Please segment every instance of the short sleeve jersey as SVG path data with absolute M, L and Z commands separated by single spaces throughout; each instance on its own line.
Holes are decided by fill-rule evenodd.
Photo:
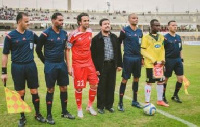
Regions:
M 59 33 L 57 33 L 51 28 L 53 27 L 50 27 L 44 31 L 43 32 L 40 36 L 39 41 L 41 41 L 42 45 L 44 45 L 44 51 L 45 61 L 50 62 L 60 62 L 64 61 L 64 50 L 66 47 L 66 43 L 68 38 L 67 33 L 67 32 L 61 29 Z
M 182 43 L 181 38 L 180 36 L 176 34 L 173 38 L 173 35 L 172 37 L 169 33 L 165 35 L 164 48 L 165 46 L 165 57 L 168 58 L 180 58 L 180 52 L 182 49 Z
M 93 31 L 89 28 L 85 31 L 87 32 L 82 32 L 78 29 L 77 29 L 71 33 L 70 34 L 69 36 L 68 43 L 67 47 L 72 49 L 72 65 L 77 65 L 82 67 L 91 66 L 92 62 L 90 46 L 91 46 L 92 32 Z
M 11 61 L 14 62 L 21 63 L 25 63 L 30 62 L 34 60 L 34 54 L 33 56 L 34 48 L 34 44 L 37 44 L 38 40 L 38 36 L 33 32 L 29 30 L 25 30 L 23 34 L 18 32 L 17 30 L 13 30 L 8 34 L 6 36 L 4 42 L 3 54 L 9 54 L 11 50 Z
M 143 36 L 142 30 L 138 28 L 134 31 L 135 30 L 132 30 L 130 26 L 126 26 L 128 27 L 123 28 L 120 33 L 119 40 L 123 41 L 124 47 L 124 54 L 125 56 L 128 55 L 141 57 L 140 49 L 141 41 L 141 40 Z
M 145 49 L 148 54 L 149 55 L 155 59 L 156 61 L 160 61 L 165 60 L 165 56 L 164 43 L 164 36 L 160 34 L 157 34 L 158 39 L 156 41 L 155 38 L 151 37 L 154 35 L 148 34 L 146 35 L 142 38 L 142 41 L 141 48 Z M 144 66 L 147 68 L 153 68 L 153 65 L 151 60 L 146 58 L 144 60 Z

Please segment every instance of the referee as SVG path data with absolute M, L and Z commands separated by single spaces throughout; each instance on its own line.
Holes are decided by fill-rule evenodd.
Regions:
M 141 75 L 141 63 L 142 59 L 141 55 L 140 50 L 141 39 L 143 36 L 142 30 L 137 27 L 138 21 L 138 16 L 134 13 L 133 13 L 128 16 L 128 20 L 130 24 L 130 25 L 126 27 L 121 30 L 119 38 L 119 42 L 122 43 L 122 41 L 124 46 L 123 65 L 122 80 L 120 85 L 119 94 L 119 99 L 118 110 L 120 111 L 124 111 L 123 102 L 123 98 L 125 91 L 127 82 L 131 77 L 131 73 L 133 77 L 132 83 L 132 87 L 133 95 L 132 104 L 130 105 L 137 107 L 137 108 L 141 108 L 142 107 L 137 100 L 137 96 L 138 90 L 139 79 Z
M 60 91 L 60 97 L 62 109 L 61 117 L 72 119 L 76 118 L 73 116 L 66 110 L 67 106 L 67 85 L 69 85 L 69 80 L 67 66 L 64 60 L 64 54 L 67 38 L 67 34 L 68 33 L 63 30 L 62 31 L 63 21 L 63 15 L 60 13 L 54 13 L 51 18 L 52 23 L 53 25 L 47 29 L 41 34 L 39 38 L 39 42 L 36 48 L 36 49 L 38 56 L 45 65 L 44 70 L 47 89 L 46 97 L 47 113 L 47 123 L 51 124 L 55 124 L 55 122 L 52 117 L 51 111 L 52 107 L 53 97 L 55 89 L 55 84 L 57 81 L 57 85 L 59 85 Z M 42 49 L 44 45 L 44 56 L 42 50 Z
M 176 85 L 175 88 L 174 95 L 170 98 L 176 102 L 181 103 L 183 102 L 179 99 L 178 93 L 182 85 L 183 79 L 183 66 L 182 49 L 182 43 L 181 38 L 177 33 L 176 35 L 177 25 L 176 21 L 172 20 L 173 21 L 169 21 L 168 24 L 169 33 L 165 35 L 164 48 L 165 46 L 165 57 L 166 61 L 165 68 L 166 68 L 165 75 L 165 82 L 164 86 L 163 101 L 164 101 L 167 103 L 168 103 L 166 99 L 165 93 L 168 79 L 172 76 L 172 72 L 174 71 L 176 75 L 177 79 Z
M 22 12 L 19 12 L 16 18 L 17 24 L 17 29 L 12 31 L 8 34 L 7 34 L 5 38 L 3 51 L 2 60 L 2 74 L 1 78 L 4 83 L 6 82 L 8 78 L 7 73 L 8 53 L 9 54 L 11 50 L 11 62 L 12 60 L 11 68 L 12 78 L 14 82 L 14 87 L 16 91 L 20 94 L 22 100 L 24 100 L 25 92 L 25 82 L 26 82 L 32 96 L 32 100 L 36 112 L 35 119 L 41 122 L 45 122 L 45 120 L 40 113 L 39 110 L 40 101 L 38 93 L 38 89 L 39 85 L 38 80 L 38 74 L 36 65 L 34 61 L 34 55 L 33 57 L 34 48 L 34 44 L 37 44 L 38 40 L 38 38 L 36 34 L 29 30 L 28 31 L 29 22 L 29 18 L 27 14 Z M 21 113 L 21 118 L 19 121 L 18 126 L 21 127 L 25 126 L 26 120 L 24 113 Z

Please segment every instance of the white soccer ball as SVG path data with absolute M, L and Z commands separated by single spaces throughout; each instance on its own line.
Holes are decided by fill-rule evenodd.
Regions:
M 144 114 L 152 116 L 153 115 L 156 113 L 156 108 L 152 103 L 148 103 L 150 104 L 145 105 L 143 109 L 144 113 Z

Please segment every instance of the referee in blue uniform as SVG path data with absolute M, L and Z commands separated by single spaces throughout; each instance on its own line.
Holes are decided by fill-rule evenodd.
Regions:
M 27 85 L 30 90 L 32 96 L 32 100 L 36 112 L 35 119 L 41 122 L 45 122 L 45 120 L 42 116 L 39 111 L 40 99 L 39 101 L 38 90 L 39 85 L 38 80 L 38 74 L 36 65 L 34 61 L 34 54 L 33 56 L 34 50 L 34 44 L 37 44 L 38 40 L 38 38 L 36 34 L 29 30 L 28 29 L 29 23 L 29 19 L 28 15 L 22 12 L 19 12 L 16 18 L 17 24 L 17 29 L 12 31 L 8 34 L 7 34 L 5 38 L 3 51 L 2 60 L 2 75 L 1 77 L 3 82 L 5 83 L 8 77 L 7 76 L 7 69 L 8 55 L 11 50 L 11 62 L 12 60 L 11 68 L 12 78 L 14 82 L 14 86 L 16 91 L 20 94 L 20 95 L 23 101 L 24 100 L 25 92 L 25 82 L 27 82 Z M 18 125 L 19 127 L 23 127 L 26 123 L 26 119 L 24 113 L 21 113 L 21 118 L 19 121 Z
M 168 79 L 172 76 L 172 72 L 174 71 L 177 77 L 177 80 L 175 88 L 174 95 L 170 98 L 176 102 L 181 103 L 182 103 L 178 95 L 178 93 L 182 85 L 183 79 L 183 66 L 182 49 L 182 43 L 181 38 L 180 36 L 176 34 L 177 26 L 177 25 L 176 21 L 172 20 L 174 21 L 169 21 L 168 24 L 169 33 L 165 35 L 164 48 L 165 46 L 165 56 L 166 62 L 165 66 L 166 70 L 165 73 L 165 77 L 166 77 L 164 86 L 163 101 L 166 101 L 164 102 L 168 103 L 165 96 L 165 93 Z
M 138 16 L 134 13 L 133 13 L 129 15 L 128 18 L 130 25 L 126 27 L 121 30 L 119 38 L 119 42 L 124 44 L 124 48 L 123 65 L 122 79 L 119 91 L 119 99 L 118 110 L 120 111 L 124 111 L 123 102 L 123 97 L 125 92 L 126 86 L 128 79 L 130 79 L 132 73 L 133 78 L 132 87 L 133 95 L 132 106 L 134 106 L 140 108 L 141 108 L 141 106 L 138 102 L 137 99 L 138 85 L 139 79 L 141 75 L 141 62 L 142 60 L 140 50 L 141 39 L 143 35 L 141 29 L 137 28 L 138 18 Z
M 61 117 L 72 119 L 76 118 L 68 112 L 67 109 L 67 85 L 69 85 L 69 80 L 67 66 L 64 60 L 64 53 L 66 45 L 67 37 L 67 32 L 63 30 L 62 31 L 63 21 L 63 15 L 60 13 L 54 13 L 51 18 L 51 20 L 53 25 L 47 29 L 41 34 L 39 38 L 39 42 L 36 48 L 36 53 L 37 51 L 38 56 L 44 64 L 44 68 L 45 78 L 47 89 L 46 97 L 47 113 L 47 123 L 51 124 L 55 124 L 55 122 L 52 117 L 51 111 L 54 92 L 55 90 L 55 84 L 57 81 L 57 85 L 59 85 L 60 91 L 60 97 L 62 109 Z M 42 49 L 44 45 L 44 53 L 43 55 Z

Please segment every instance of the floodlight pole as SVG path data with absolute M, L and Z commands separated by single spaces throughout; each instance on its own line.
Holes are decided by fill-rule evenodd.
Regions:
M 110 2 L 107 2 L 108 10 L 106 11 L 110 12 L 110 6 L 111 6 Z

